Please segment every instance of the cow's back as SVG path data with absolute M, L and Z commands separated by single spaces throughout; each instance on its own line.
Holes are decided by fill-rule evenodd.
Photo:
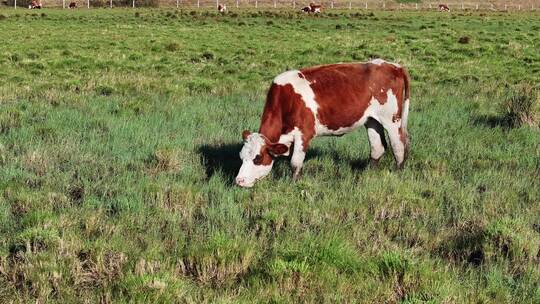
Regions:
M 328 129 L 333 130 L 349 127 L 358 123 L 364 116 L 374 97 L 382 105 L 386 103 L 389 90 L 395 95 L 398 101 L 403 101 L 404 71 L 399 65 L 390 63 L 380 60 L 376 60 L 369 63 L 337 64 L 320 66 L 304 69 L 300 71 L 302 75 L 310 84 L 315 96 L 315 100 L 318 105 L 317 116 L 318 121 Z

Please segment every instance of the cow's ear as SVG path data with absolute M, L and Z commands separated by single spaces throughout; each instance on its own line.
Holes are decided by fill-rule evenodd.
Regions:
M 247 137 L 252 134 L 251 133 L 249 130 L 244 130 L 242 133 L 242 137 L 245 142 L 247 138 Z
M 270 144 L 268 148 L 270 154 L 276 156 L 282 155 L 287 153 L 288 152 L 288 148 L 285 144 L 277 143 L 273 143 L 275 144 Z

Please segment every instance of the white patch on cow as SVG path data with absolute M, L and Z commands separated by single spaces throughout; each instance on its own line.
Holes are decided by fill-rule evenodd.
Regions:
M 242 165 L 236 178 L 236 182 L 239 186 L 246 187 L 252 187 L 256 181 L 268 175 L 272 168 L 273 162 L 268 165 L 258 165 L 254 164 L 255 157 L 260 154 L 262 147 L 266 144 L 264 139 L 259 133 L 253 133 L 248 136 L 240 153 L 240 157 L 242 160 Z
M 278 142 L 286 145 L 289 149 L 286 154 L 282 154 L 287 157 L 290 153 L 290 146 L 294 141 L 294 150 L 293 154 L 291 158 L 291 164 L 299 174 L 299 172 L 302 166 L 305 158 L 305 154 L 303 144 L 303 134 L 297 126 L 293 130 L 286 134 L 281 135 Z
M 303 139 L 303 135 L 300 131 L 295 134 L 294 141 L 294 149 L 293 154 L 291 158 L 291 164 L 295 171 L 293 176 L 297 177 L 301 170 L 306 154 L 304 150 Z
M 381 136 L 377 130 L 377 128 L 382 128 L 380 129 L 384 128 L 377 125 L 379 125 L 378 121 L 370 125 L 369 121 L 366 125 L 367 129 L 367 132 L 371 149 L 370 150 L 370 154 L 372 159 L 377 160 L 384 154 L 385 150 L 382 140 Z M 383 134 L 382 136 L 384 136 L 384 132 Z
M 406 132 L 407 128 L 407 125 L 409 109 L 409 99 L 406 99 L 403 104 L 402 117 L 402 127 Z
M 382 65 L 382 64 L 387 62 L 383 60 L 378 58 L 379 59 L 374 59 L 369 62 L 376 65 Z
M 403 163 L 404 159 L 405 151 L 405 145 L 401 140 L 401 138 L 399 134 L 399 126 L 397 126 L 393 125 L 393 126 L 386 128 L 391 144 L 394 155 L 395 158 L 398 166 Z
M 392 65 L 396 67 L 401 68 L 401 65 L 397 64 L 398 63 L 389 62 L 379 58 L 378 58 L 370 61 L 369 63 L 377 65 L 381 65 L 385 63 L 388 64 Z
M 298 136 L 298 134 L 299 134 L 301 138 L 302 132 L 296 127 L 294 127 L 294 129 L 288 133 L 286 134 L 282 134 L 279 139 L 278 142 L 279 143 L 285 144 L 289 149 L 288 150 L 283 156 L 288 156 L 290 153 L 290 147 L 292 143 Z
M 293 71 L 288 71 L 279 75 L 274 79 L 274 83 L 283 86 L 289 84 L 294 88 L 295 93 L 301 95 L 303 100 L 306 105 L 313 113 L 317 113 L 319 105 L 315 100 L 315 95 L 311 87 L 311 83 L 303 76 L 300 71 L 296 70 L 291 70 Z
M 396 124 L 392 120 L 393 116 L 398 113 L 398 103 L 396 95 L 393 92 L 391 88 L 387 92 L 387 99 L 385 103 L 381 104 L 378 100 L 373 97 L 367 110 L 364 116 L 367 114 L 380 122 L 385 126 L 391 124 Z

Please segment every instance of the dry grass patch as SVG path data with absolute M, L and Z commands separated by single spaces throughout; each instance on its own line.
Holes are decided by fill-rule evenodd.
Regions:
M 237 238 L 231 238 L 221 234 L 216 234 L 207 241 L 190 248 L 188 255 L 182 259 L 179 265 L 179 271 L 182 275 L 190 277 L 202 285 L 221 286 L 229 286 L 235 282 L 248 272 L 249 268 L 257 260 L 256 249 L 253 243 Z
M 176 172 L 180 170 L 183 164 L 183 160 L 179 151 L 172 149 L 158 149 L 152 154 L 147 162 L 149 166 L 149 170 L 152 175 L 155 175 L 161 173 L 167 173 Z
M 522 83 L 509 88 L 508 88 L 506 96 L 500 107 L 506 120 L 513 126 L 518 127 L 522 125 L 535 126 L 540 126 L 540 89 L 532 84 L 530 83 Z
M 75 285 L 84 288 L 106 287 L 114 283 L 123 276 L 123 268 L 127 261 L 127 257 L 124 253 L 112 251 L 97 252 L 80 251 L 72 268 Z

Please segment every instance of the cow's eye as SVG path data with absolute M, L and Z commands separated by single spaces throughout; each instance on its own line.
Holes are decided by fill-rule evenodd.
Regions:
M 262 156 L 259 154 L 258 156 L 257 154 L 253 161 L 255 163 L 253 164 L 259 165 L 262 161 Z

